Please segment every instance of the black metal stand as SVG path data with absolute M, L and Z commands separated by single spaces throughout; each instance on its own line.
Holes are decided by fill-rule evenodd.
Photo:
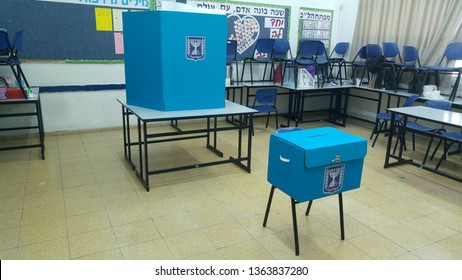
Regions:
M 296 212 L 296 205 L 300 203 L 291 197 L 291 206 L 293 226 L 294 237 L 295 249 L 295 255 L 298 256 L 299 254 L 299 245 L 298 230 Z M 341 240 L 345 239 L 344 225 L 343 202 L 342 193 L 338 193 L 339 205 L 340 226 Z M 277 188 L 272 184 L 269 196 L 266 209 L 263 223 L 263 227 L 266 227 L 269 214 L 274 193 L 274 190 Z M 308 216 L 313 202 L 311 199 L 308 204 L 306 212 L 305 211 L 305 216 Z

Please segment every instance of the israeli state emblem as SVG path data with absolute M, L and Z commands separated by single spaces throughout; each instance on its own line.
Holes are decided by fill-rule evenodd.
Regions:
M 205 37 L 199 36 L 187 36 L 186 39 L 186 56 L 188 60 L 192 60 L 196 61 L 199 60 L 203 60 L 205 57 L 205 52 L 206 42 Z
M 341 165 L 337 165 L 325 167 L 324 178 L 323 188 L 323 192 L 327 194 L 331 194 L 336 192 L 340 190 L 342 188 L 344 179 L 344 173 L 345 165 L 343 164 L 339 164 Z

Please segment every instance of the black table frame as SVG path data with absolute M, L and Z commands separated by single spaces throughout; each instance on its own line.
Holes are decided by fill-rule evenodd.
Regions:
M 229 163 L 235 164 L 249 173 L 251 172 L 251 155 L 252 137 L 251 128 L 253 125 L 253 115 L 255 111 L 249 109 L 241 112 L 212 114 L 206 114 L 174 117 L 146 119 L 137 114 L 135 106 L 130 106 L 120 101 L 122 108 L 124 153 L 125 158 L 147 191 L 150 190 L 149 176 L 152 175 L 176 171 Z M 185 165 L 169 168 L 154 170 L 149 170 L 148 144 L 152 144 L 172 141 L 176 141 L 201 138 L 206 138 L 206 147 L 221 158 L 225 155 L 217 148 L 217 132 L 227 130 L 238 130 L 238 148 L 236 157 L 231 156 L 227 159 L 189 165 Z M 170 132 L 148 133 L 148 124 L 152 123 L 169 121 L 175 123 L 180 120 L 190 120 L 193 119 L 206 119 L 206 127 L 202 129 L 181 130 L 176 127 L 175 131 Z M 218 127 L 218 117 L 234 117 L 239 120 L 237 125 Z M 133 141 L 130 131 L 130 116 L 135 116 L 137 119 L 137 134 L 138 140 Z M 138 165 L 133 161 L 131 147 L 138 146 L 139 160 Z M 243 148 L 243 137 L 244 129 L 248 129 L 248 133 L 247 150 L 245 155 Z M 243 121 L 245 117 L 249 122 Z
M 40 97 L 38 95 L 37 98 L 23 99 L 12 99 L 8 100 L 0 101 L 0 106 L 16 105 L 20 105 L 23 107 L 30 105 L 33 105 L 35 110 L 33 111 L 0 114 L 0 118 L 8 118 L 31 117 L 36 117 L 37 121 L 37 125 L 21 126 L 15 126 L 0 128 L 0 132 L 5 131 L 10 131 L 27 130 L 34 129 L 38 130 L 39 135 L 38 139 L 40 143 L 36 144 L 20 145 L 0 147 L 0 151 L 13 150 L 20 149 L 41 148 L 41 157 L 43 161 L 45 158 L 45 145 L 44 132 L 43 117 L 41 107 Z
M 413 159 L 409 158 L 403 158 L 404 146 L 405 148 L 404 138 L 403 134 L 406 133 L 406 125 L 408 118 L 416 118 L 444 125 L 456 127 L 460 129 L 462 125 L 455 125 L 449 122 L 443 121 L 433 118 L 432 114 L 428 114 L 428 116 L 417 115 L 406 112 L 407 108 L 390 108 L 386 110 L 392 114 L 391 118 L 390 127 L 388 133 L 388 139 L 384 167 L 385 168 L 396 166 L 404 164 L 409 164 L 459 182 L 462 182 L 462 177 L 458 177 L 435 168 L 425 165 L 426 160 L 434 138 L 442 138 L 438 136 L 438 134 L 422 133 L 422 135 L 430 137 L 430 143 L 427 148 L 426 153 L 422 162 L 417 162 Z M 394 134 L 396 137 L 395 147 L 398 147 L 398 140 L 399 142 L 399 149 L 396 155 L 396 148 L 393 148 L 394 151 L 392 153 L 393 138 Z M 401 121 L 394 121 L 398 119 L 398 114 L 402 117 Z M 458 114 L 455 112 L 447 112 L 453 114 Z M 426 108 L 432 110 L 437 110 L 439 109 Z M 395 159 L 395 162 L 391 162 L 391 159 Z

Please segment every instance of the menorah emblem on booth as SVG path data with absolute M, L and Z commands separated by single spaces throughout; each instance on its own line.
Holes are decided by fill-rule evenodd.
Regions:
M 205 37 L 195 37 L 187 36 L 186 39 L 186 55 L 187 59 L 192 60 L 201 60 L 205 58 Z

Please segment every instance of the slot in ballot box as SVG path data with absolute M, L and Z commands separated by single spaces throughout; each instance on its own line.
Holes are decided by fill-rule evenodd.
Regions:
M 141 12 L 123 12 L 124 41 L 124 55 L 127 104 L 164 111 L 225 108 L 225 98 L 227 19 L 225 14 L 211 14 L 192 12 L 162 11 L 145 11 Z
M 343 211 L 342 193 L 360 187 L 364 158 L 367 152 L 367 140 L 363 138 L 329 127 L 299 130 L 283 133 L 275 133 L 270 136 L 268 171 L 267 179 L 272 186 L 263 225 L 266 225 L 275 187 L 291 197 L 296 256 L 299 252 L 296 213 L 295 204 L 310 201 L 306 213 L 308 216 L 313 200 L 332 195 L 338 194 L 340 215 L 341 239 L 344 240 Z

